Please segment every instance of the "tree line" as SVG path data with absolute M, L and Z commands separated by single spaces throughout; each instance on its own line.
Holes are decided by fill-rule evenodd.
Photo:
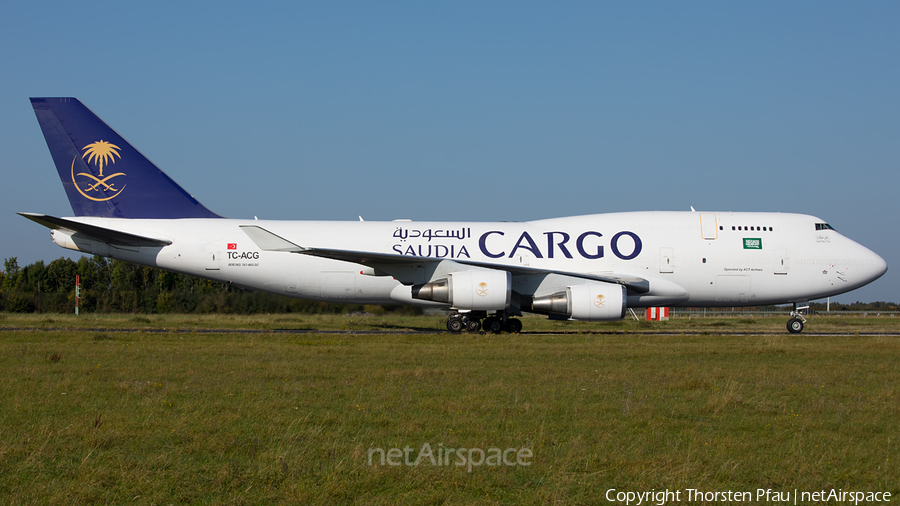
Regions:
M 26 266 L 18 266 L 17 256 L 5 259 L 0 277 L 0 312 L 74 313 L 76 274 L 80 279 L 79 313 L 208 313 L 231 314 L 280 313 L 332 313 L 363 312 L 376 313 L 390 312 L 419 313 L 419 308 L 333 304 L 310 301 L 238 288 L 222 283 L 98 256 L 83 256 L 76 261 L 63 257 L 50 262 L 38 261 Z
M 222 283 L 98 256 L 84 256 L 75 261 L 63 257 L 46 264 L 42 260 L 20 268 L 16 257 L 6 258 L 0 276 L 0 312 L 24 312 L 63 313 L 74 312 L 76 273 L 80 278 L 80 291 L 79 312 L 118 313 L 208 313 L 231 314 L 280 313 L 333 313 L 362 312 L 379 313 L 388 312 L 421 313 L 421 308 L 405 306 L 371 306 L 336 304 L 310 301 L 238 288 Z M 898 311 L 897 303 L 877 301 L 847 304 L 831 302 L 831 311 Z M 824 311 L 827 306 L 824 302 L 811 303 L 811 309 Z

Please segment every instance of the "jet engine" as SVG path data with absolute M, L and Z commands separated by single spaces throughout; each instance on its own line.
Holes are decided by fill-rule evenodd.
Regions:
M 110 256 L 110 247 L 108 244 L 87 239 L 83 236 L 79 234 L 66 232 L 60 229 L 55 229 L 51 231 L 51 236 L 55 244 L 67 249 L 103 256 Z
M 490 311 L 506 309 L 510 306 L 511 294 L 511 275 L 508 271 L 492 270 L 473 270 L 450 273 L 447 277 L 412 287 L 412 297 L 416 299 L 446 303 L 457 309 Z
M 567 287 L 563 290 L 547 295 L 533 297 L 531 312 L 552 315 L 567 316 L 572 320 L 595 321 L 615 321 L 623 318 L 626 310 L 626 288 L 622 285 L 610 283 L 588 283 Z
M 64 248 L 73 250 L 77 251 L 81 251 L 77 245 L 74 242 L 70 234 L 58 229 L 53 229 L 55 230 L 51 230 L 51 236 L 53 241 L 58 245 Z

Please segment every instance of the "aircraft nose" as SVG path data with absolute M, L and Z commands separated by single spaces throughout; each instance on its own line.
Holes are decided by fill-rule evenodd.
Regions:
M 852 257 L 851 265 L 857 265 L 855 269 L 851 269 L 857 271 L 856 282 L 851 284 L 856 288 L 869 284 L 884 275 L 887 270 L 887 263 L 882 257 L 873 251 L 857 243 L 855 253 Z
M 865 259 L 861 264 L 865 266 L 864 270 L 866 274 L 865 279 L 866 284 L 870 283 L 884 275 L 888 269 L 886 261 L 879 255 L 873 251 L 866 248 L 865 255 L 860 258 Z
M 880 277 L 885 274 L 888 268 L 885 260 L 878 254 L 874 254 L 876 260 L 875 261 L 874 279 Z

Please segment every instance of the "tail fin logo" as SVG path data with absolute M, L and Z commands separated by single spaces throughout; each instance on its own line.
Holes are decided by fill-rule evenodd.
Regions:
M 73 158 L 72 167 L 72 181 L 80 194 L 87 199 L 100 202 L 110 200 L 120 194 L 125 188 L 124 183 L 119 189 L 115 185 L 119 183 L 111 180 L 119 176 L 126 176 L 124 172 L 120 172 L 105 176 L 103 172 L 105 166 L 115 165 L 116 157 L 122 159 L 118 151 L 122 148 L 111 143 L 101 140 L 87 145 L 82 149 L 83 153 L 82 157 L 89 167 L 94 166 L 98 171 L 97 175 L 85 172 L 74 174 L 74 167 L 77 156 Z

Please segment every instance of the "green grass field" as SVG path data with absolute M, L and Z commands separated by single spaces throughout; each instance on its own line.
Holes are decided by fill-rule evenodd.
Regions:
M 267 316 L 263 317 L 95 316 L 0 315 L 0 326 L 65 328 L 69 330 L 0 331 L 0 499 L 8 504 L 606 504 L 607 489 L 638 491 L 691 488 L 709 491 L 806 490 L 887 491 L 900 495 L 899 337 L 851 335 L 857 332 L 898 331 L 893 318 L 810 320 L 808 331 L 831 325 L 850 336 L 787 335 L 780 319 L 675 320 L 650 326 L 636 322 L 562 327 L 574 332 L 562 335 L 338 334 L 280 334 L 115 332 L 114 328 L 298 328 L 371 329 L 440 328 L 441 318 Z M 426 443 L 433 448 L 528 448 L 533 454 L 529 465 L 463 466 L 451 465 L 368 465 L 372 449 L 419 448 Z M 719 332 L 773 332 L 758 336 L 721 336 Z M 640 330 L 671 330 L 685 335 L 645 335 Z M 628 331 L 624 334 L 588 334 L 591 329 Z M 525 329 L 557 323 L 529 319 Z

